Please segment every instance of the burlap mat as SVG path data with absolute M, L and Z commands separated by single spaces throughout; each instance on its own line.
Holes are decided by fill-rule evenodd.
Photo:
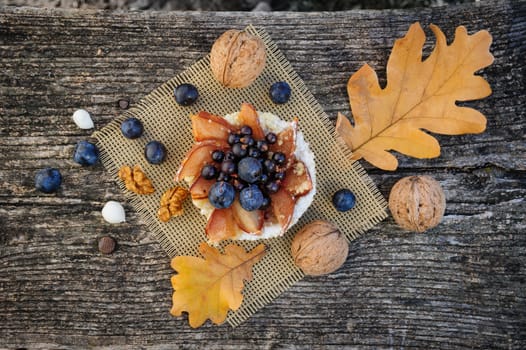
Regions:
M 260 111 L 272 112 L 286 121 L 298 116 L 300 128 L 315 155 L 317 179 L 317 193 L 311 206 L 296 225 L 283 237 L 263 241 L 269 248 L 269 252 L 254 268 L 254 279 L 245 286 L 243 303 L 240 309 L 229 314 L 227 320 L 233 326 L 238 325 L 304 276 L 294 265 L 290 252 L 290 242 L 295 233 L 306 224 L 314 220 L 321 219 L 336 223 L 349 239 L 353 239 L 386 217 L 386 203 L 360 165 L 350 161 L 347 152 L 336 140 L 333 124 L 266 32 L 249 26 L 246 30 L 264 39 L 267 51 L 267 64 L 261 76 L 246 89 L 229 89 L 222 86 L 213 78 L 209 65 L 209 56 L 205 57 L 149 94 L 134 107 L 128 110 L 94 135 L 101 150 L 101 162 L 115 178 L 137 212 L 170 257 L 178 255 L 199 255 L 197 248 L 200 242 L 206 241 L 204 230 L 206 220 L 188 199 L 185 205 L 185 214 L 164 224 L 157 219 L 160 197 L 165 190 L 174 185 L 173 179 L 177 169 L 193 142 L 189 115 L 203 110 L 219 115 L 223 115 L 238 111 L 242 102 L 250 102 Z M 151 195 L 136 195 L 127 191 L 117 176 L 118 169 L 125 164 L 140 164 L 155 186 L 156 192 Z M 196 104 L 189 107 L 182 107 L 174 102 L 173 89 L 181 83 L 192 83 L 198 88 L 200 96 Z M 332 193 L 342 188 L 350 188 L 357 196 L 357 206 L 347 213 L 337 212 L 331 204 Z M 151 165 L 144 159 L 144 145 L 154 139 L 160 141 L 168 148 L 168 158 L 160 165 Z M 274 105 L 268 96 L 268 88 L 274 81 L 287 81 L 292 89 L 292 96 L 288 104 Z M 124 138 L 120 131 L 120 122 L 133 115 L 143 121 L 145 133 L 140 139 L 132 140 Z M 246 249 L 251 249 L 261 242 L 236 242 Z

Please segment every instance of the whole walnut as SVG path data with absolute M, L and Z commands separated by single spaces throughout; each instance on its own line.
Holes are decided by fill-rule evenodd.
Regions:
M 401 179 L 395 184 L 391 190 L 389 197 L 389 208 L 394 219 L 399 226 L 410 231 L 423 232 L 439 224 L 444 214 L 446 205 L 444 193 L 439 183 L 430 176 L 409 176 Z
M 244 31 L 234 30 L 228 30 L 219 37 L 212 46 L 210 58 L 210 63 L 213 74 L 218 81 L 226 87 L 235 88 L 242 88 L 251 84 L 260 74 L 264 70 L 266 59 L 265 44 L 260 38 Z
M 302 269 L 305 274 L 315 276 L 332 273 L 342 266 L 346 259 L 348 254 L 348 243 L 345 237 L 336 226 L 331 223 L 323 221 L 314 221 L 306 226 L 294 236 L 291 246 L 291 252 L 295 265 Z

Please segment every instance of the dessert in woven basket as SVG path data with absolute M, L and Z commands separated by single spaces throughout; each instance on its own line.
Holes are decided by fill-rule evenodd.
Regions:
M 315 193 L 315 171 L 314 156 L 298 127 L 298 121 L 287 122 L 270 113 L 258 112 L 251 104 L 243 103 L 239 112 L 222 117 L 203 111 L 191 116 L 193 134 L 195 142 L 183 161 L 176 175 L 176 181 L 184 181 L 189 185 L 192 201 L 208 219 L 205 231 L 210 242 L 214 243 L 227 239 L 253 240 L 280 236 L 296 223 L 311 204 Z

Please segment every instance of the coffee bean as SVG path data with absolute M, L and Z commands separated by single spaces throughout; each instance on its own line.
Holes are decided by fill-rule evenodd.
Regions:
M 119 99 L 118 102 L 118 106 L 122 109 L 128 109 L 128 108 L 130 104 L 130 103 L 129 99 Z
M 103 254 L 110 254 L 115 250 L 116 244 L 115 240 L 111 237 L 109 236 L 105 236 L 101 238 L 100 237 L 98 244 L 99 251 Z

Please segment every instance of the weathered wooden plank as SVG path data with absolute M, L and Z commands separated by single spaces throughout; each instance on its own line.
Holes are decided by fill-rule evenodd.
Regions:
M 250 348 L 412 348 L 445 349 L 472 348 L 518 349 L 526 347 L 525 238 L 526 189 L 524 69 L 526 4 L 522 1 L 505 1 L 462 6 L 404 11 L 366 11 L 331 13 L 117 13 L 2 8 L 0 12 L 0 241 L 0 346 L 33 348 L 107 346 L 199 349 L 204 347 L 229 349 Z M 214 39 L 226 29 L 253 24 L 267 30 L 329 115 L 349 113 L 345 85 L 349 76 L 367 61 L 385 80 L 384 68 L 394 39 L 403 35 L 411 23 L 418 20 L 425 24 L 436 23 L 451 37 L 457 25 L 465 24 L 470 32 L 486 28 L 493 34 L 495 64 L 482 72 L 494 88 L 491 97 L 466 104 L 483 111 L 488 118 L 488 129 L 484 134 L 455 137 L 439 136 L 443 151 L 439 159 L 421 161 L 402 157 L 399 171 L 388 174 L 365 165 L 385 196 L 400 176 L 429 173 L 442 183 L 448 202 L 444 223 L 425 234 L 402 233 L 390 218 L 351 244 L 349 257 L 343 268 L 333 275 L 303 280 L 236 329 L 206 325 L 197 331 L 189 328 L 185 320 L 169 316 L 171 287 L 169 261 L 128 205 L 128 223 L 115 226 L 104 223 L 99 213 L 106 199 L 126 200 L 100 165 L 90 169 L 79 167 L 70 159 L 75 143 L 91 133 L 77 129 L 69 118 L 76 108 L 89 109 L 99 129 L 120 112 L 115 102 L 124 96 L 136 101 L 207 53 Z M 59 194 L 45 196 L 33 190 L 33 172 L 47 164 L 61 169 L 65 179 Z M 107 234 L 114 236 L 120 246 L 111 256 L 101 256 L 97 250 L 97 238 Z

